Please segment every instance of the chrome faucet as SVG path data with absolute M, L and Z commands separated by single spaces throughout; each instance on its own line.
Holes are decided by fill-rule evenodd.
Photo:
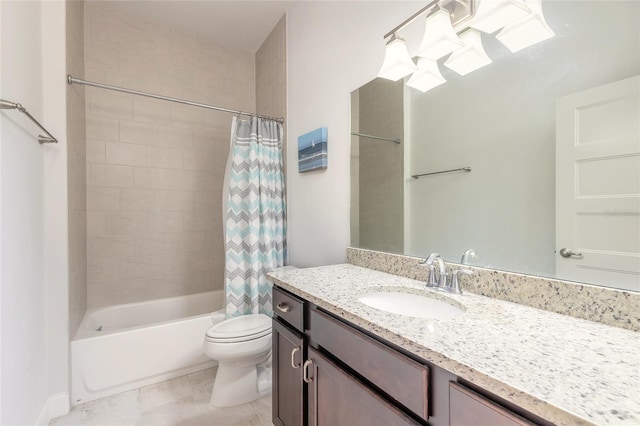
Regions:
M 468 258 L 474 259 L 478 259 L 478 257 L 474 249 L 470 248 L 465 250 L 462 256 L 461 260 L 461 264 L 465 265 L 468 261 Z
M 446 264 L 439 253 L 432 253 L 422 264 L 429 268 L 429 272 L 426 286 L 456 294 L 462 294 L 458 277 L 459 274 L 472 275 L 473 271 L 465 269 L 457 269 L 452 271 L 450 281 L 446 268 Z M 438 278 L 436 282 L 436 270 L 434 263 L 438 263 Z M 475 253 L 471 248 L 468 251 Z
M 428 278 L 426 284 L 427 287 L 433 287 L 443 289 L 447 286 L 447 276 L 446 267 L 445 263 L 440 254 L 436 253 L 432 253 L 423 263 L 429 268 L 429 273 Z M 438 263 L 439 274 L 438 275 L 438 280 L 436 281 L 435 273 L 435 269 L 434 262 Z
M 460 287 L 458 279 L 458 274 L 472 275 L 474 271 L 463 269 L 458 269 L 453 271 L 452 270 L 452 275 L 450 284 L 445 288 L 448 292 L 456 294 L 461 294 L 463 293 Z

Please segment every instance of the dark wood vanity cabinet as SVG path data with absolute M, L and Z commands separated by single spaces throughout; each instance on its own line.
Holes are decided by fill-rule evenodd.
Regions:
M 304 425 L 305 397 L 302 367 L 306 355 L 303 334 L 292 330 L 274 318 L 272 336 L 273 340 L 272 361 L 273 382 L 272 409 L 273 424 L 280 426 L 299 425 Z
M 443 426 L 518 426 L 548 423 L 509 404 L 500 404 L 488 398 L 486 392 L 465 387 L 455 375 L 403 351 L 356 327 L 275 286 L 273 290 L 274 310 L 273 333 L 273 424 L 279 426 L 391 426 L 420 425 Z
M 310 361 L 308 376 L 309 383 L 308 394 L 308 426 L 337 426 L 341 425 L 358 426 L 386 425 L 391 426 L 407 426 L 420 424 L 384 399 L 378 394 L 364 385 L 357 379 L 321 353 L 313 348 L 309 348 L 308 356 Z

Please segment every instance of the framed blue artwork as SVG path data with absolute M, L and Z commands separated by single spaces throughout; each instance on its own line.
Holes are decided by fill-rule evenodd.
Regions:
M 302 173 L 314 170 L 323 169 L 327 169 L 327 140 L 327 128 L 322 127 L 305 134 L 298 137 L 298 155 L 299 173 Z

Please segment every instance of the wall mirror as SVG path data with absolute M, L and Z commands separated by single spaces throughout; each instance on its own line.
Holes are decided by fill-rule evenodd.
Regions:
M 425 93 L 409 88 L 401 81 L 373 80 L 352 93 L 351 220 L 352 246 L 423 257 L 438 251 L 447 261 L 460 262 L 464 252 L 472 248 L 476 256 L 467 255 L 466 263 L 501 270 L 640 291 L 640 3 L 636 1 L 557 1 L 543 1 L 545 18 L 557 36 L 513 54 L 491 35 L 482 34 L 482 42 L 493 63 L 462 77 L 438 63 L 447 82 Z M 411 177 L 417 175 L 467 167 L 471 170 Z

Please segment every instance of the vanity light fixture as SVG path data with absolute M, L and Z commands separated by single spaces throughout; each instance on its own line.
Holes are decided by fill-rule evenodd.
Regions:
M 531 13 L 523 18 L 503 28 L 495 37 L 508 48 L 513 53 L 537 43 L 555 36 L 554 32 L 548 25 L 543 15 L 541 0 L 527 0 L 527 5 L 531 8 Z
M 444 9 L 440 9 L 426 18 L 425 29 L 423 39 L 415 56 L 436 60 L 441 58 L 446 55 L 463 46 L 463 44 L 454 30 L 451 22 L 450 13 Z
M 400 38 L 393 34 L 386 46 L 385 58 L 382 66 L 378 74 L 378 77 L 396 81 L 410 74 L 416 70 L 416 66 L 410 56 L 404 39 Z
M 461 75 L 465 75 L 493 62 L 486 53 L 482 45 L 481 36 L 477 30 L 470 28 L 461 34 L 460 38 L 464 43 L 464 47 L 453 52 L 449 58 L 444 63 L 444 65 Z
M 418 60 L 417 69 L 406 83 L 407 85 L 416 89 L 422 92 L 425 92 L 446 82 L 446 79 L 441 74 L 436 60 L 425 58 L 419 58 Z
M 465 75 L 493 62 L 483 49 L 480 31 L 487 33 L 493 33 L 502 29 L 496 36 L 507 48 L 514 52 L 554 36 L 552 29 L 547 25 L 542 12 L 541 0 L 433 0 L 383 36 L 387 42 L 384 62 L 377 76 L 396 81 L 414 72 L 406 84 L 411 87 L 424 92 L 446 82 L 439 70 L 437 60 L 450 54 L 444 65 L 461 75 Z M 414 56 L 418 56 L 417 68 L 408 50 L 405 41 L 397 36 L 398 32 L 426 13 L 424 38 Z
M 528 15 L 531 11 L 529 7 L 525 4 L 524 0 L 479 0 L 478 10 L 469 26 L 486 33 L 492 33 Z

